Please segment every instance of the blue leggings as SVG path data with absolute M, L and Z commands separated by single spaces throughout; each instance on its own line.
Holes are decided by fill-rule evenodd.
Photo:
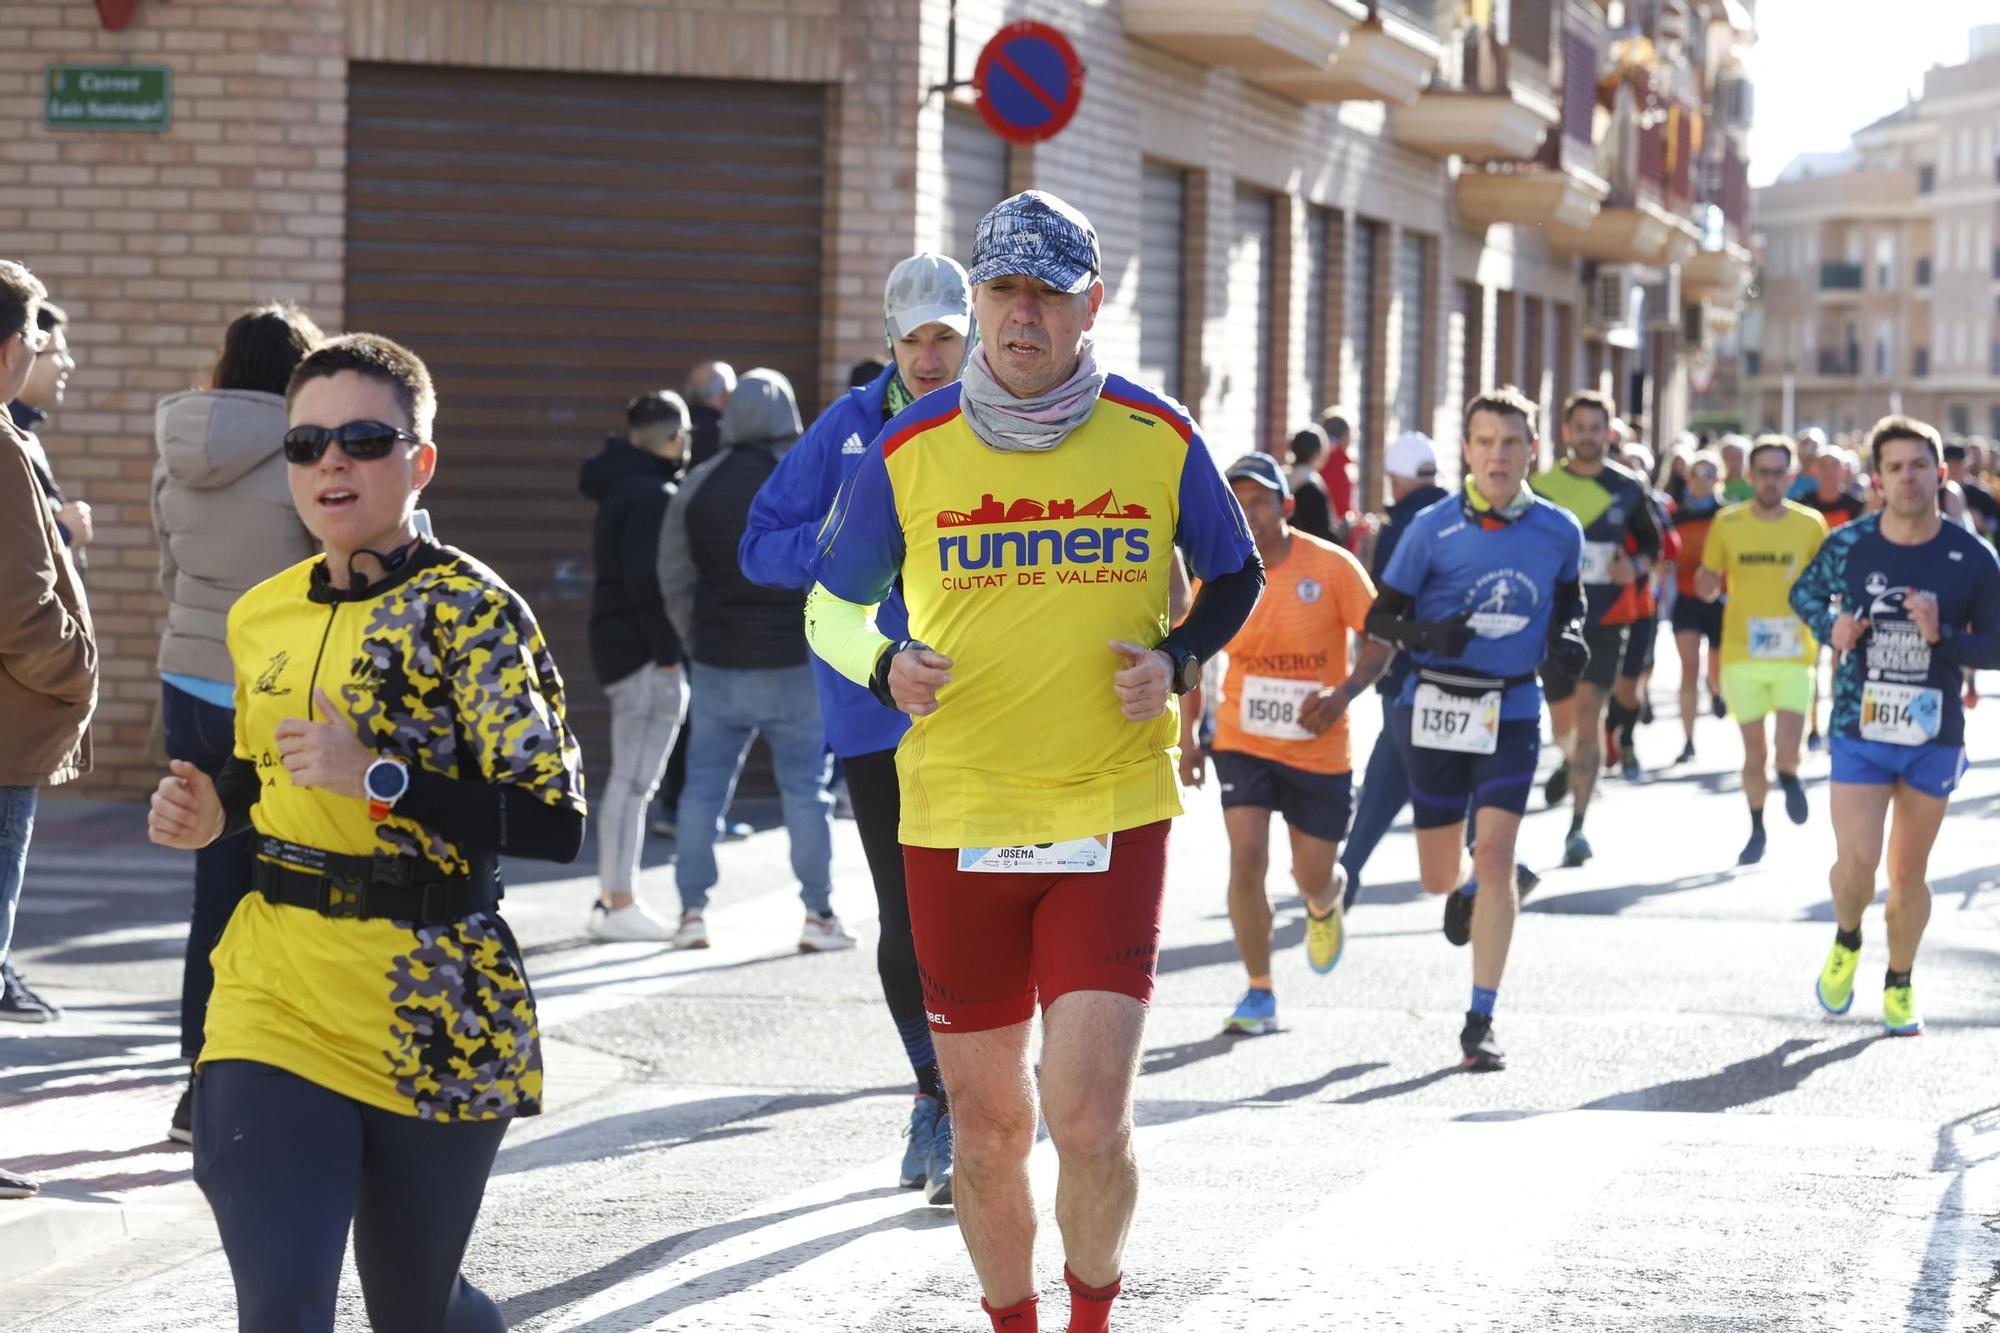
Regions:
M 212 1207 L 235 1282 L 240 1333 L 332 1333 L 340 1272 L 350 1224 L 368 1317 L 374 1333 L 500 1333 L 507 1325 L 492 1300 L 462 1279 L 459 1269 L 507 1121 L 440 1124 L 369 1107 L 271 1066 L 245 1061 L 218 1061 L 202 1065 L 196 1085 L 194 1176 Z

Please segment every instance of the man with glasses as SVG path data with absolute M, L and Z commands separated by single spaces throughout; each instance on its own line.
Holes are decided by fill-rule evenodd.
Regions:
M 1742 729 L 1745 756 L 1741 783 L 1750 811 L 1751 833 L 1737 864 L 1756 865 L 1767 850 L 1762 808 L 1770 787 L 1765 717 L 1776 712 L 1776 770 L 1788 818 L 1795 824 L 1805 824 L 1809 806 L 1798 773 L 1806 716 L 1812 704 L 1812 669 L 1817 649 L 1805 623 L 1794 613 L 1788 599 L 1791 587 L 1826 539 L 1826 522 L 1811 509 L 1785 498 L 1794 474 L 1794 447 L 1784 436 L 1761 436 L 1748 455 L 1753 499 L 1724 509 L 1707 532 L 1697 582 L 1698 596 L 1712 603 L 1728 591 L 1720 653 L 1722 681 L 1730 712 Z
M 66 498 L 55 477 L 47 452 L 36 433 L 65 398 L 68 380 L 78 365 L 67 344 L 68 314 L 58 306 L 44 300 L 35 316 L 39 342 L 27 380 L 9 404 L 9 414 L 26 441 L 37 481 L 80 571 L 88 567 L 81 549 L 93 540 L 94 530 L 91 507 L 84 501 Z
M 36 481 L 30 453 L 20 431 L 9 421 L 0 422 L 0 627 L 0 807 L 0 1022 L 45 1023 L 58 1016 L 57 1008 L 30 991 L 10 963 L 11 939 L 40 786 L 66 783 L 90 771 L 91 753 L 87 728 L 96 700 L 98 661 L 92 626 L 78 577 Z M 40 282 L 18 262 L 0 262 L 0 393 L 12 400 L 24 385 L 47 338 L 37 326 L 36 310 L 45 292 Z M 34 1183 L 0 1169 L 0 1199 L 35 1193 Z

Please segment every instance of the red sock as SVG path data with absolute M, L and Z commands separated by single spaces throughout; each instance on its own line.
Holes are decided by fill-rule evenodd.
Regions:
M 996 1333 L 1038 1333 L 1038 1317 L 1037 1310 L 1039 1297 L 1036 1293 L 1009 1307 L 997 1309 L 982 1299 L 981 1308 L 988 1314 Z
M 1095 1288 L 1084 1284 L 1066 1265 L 1064 1272 L 1065 1280 L 1071 1292 L 1072 1306 L 1068 1333 L 1108 1333 L 1112 1303 L 1119 1294 L 1122 1286 L 1122 1275 L 1103 1288 Z

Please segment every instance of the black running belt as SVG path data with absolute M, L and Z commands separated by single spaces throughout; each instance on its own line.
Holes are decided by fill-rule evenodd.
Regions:
M 467 876 L 445 876 L 428 862 L 413 856 L 361 856 L 338 854 L 268 836 L 258 840 L 252 885 L 270 902 L 305 908 L 331 918 L 392 919 L 422 925 L 445 924 L 497 906 L 503 890 L 493 871 Z

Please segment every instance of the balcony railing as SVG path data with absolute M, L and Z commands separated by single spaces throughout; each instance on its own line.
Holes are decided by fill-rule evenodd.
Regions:
M 1860 263 L 1830 262 L 1821 263 L 1819 287 L 1824 291 L 1859 291 L 1863 284 L 1863 267 Z
M 1858 346 L 1850 346 L 1845 349 L 1819 349 L 1817 355 L 1818 374 L 1830 376 L 1853 376 L 1859 373 L 1860 356 Z

